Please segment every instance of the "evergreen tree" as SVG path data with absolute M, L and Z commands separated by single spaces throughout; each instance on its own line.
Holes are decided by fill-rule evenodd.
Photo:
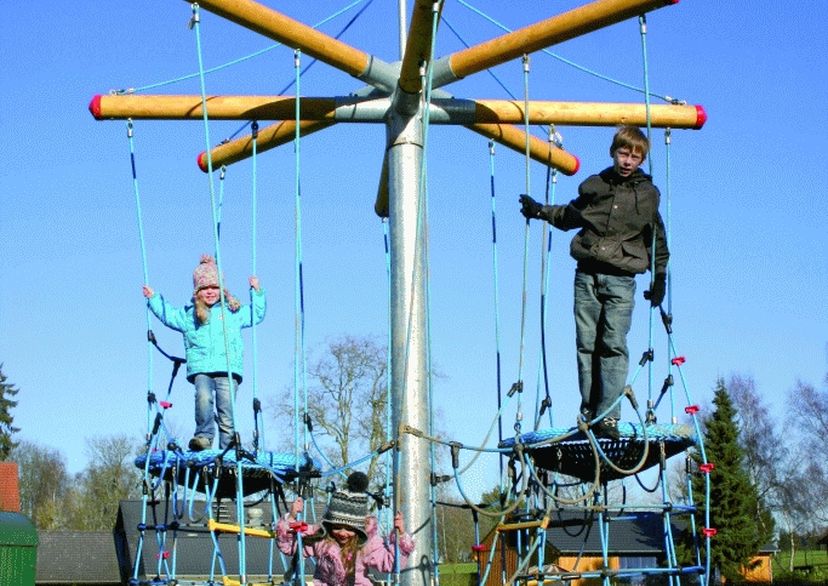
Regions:
M 750 481 L 746 467 L 744 451 L 739 442 L 740 432 L 737 420 L 737 414 L 724 380 L 718 379 L 713 403 L 716 410 L 704 422 L 704 442 L 707 458 L 715 466 L 710 473 L 710 526 L 718 531 L 712 539 L 711 566 L 718 569 L 724 578 L 737 582 L 742 580 L 742 570 L 758 551 L 759 547 L 770 540 L 773 526 L 768 512 L 761 502 L 756 488 Z M 704 475 L 700 474 L 694 478 L 694 495 L 698 502 L 704 497 Z
M 12 399 L 19 392 L 12 384 L 6 383 L 7 377 L 3 374 L 2 369 L 3 365 L 0 363 L 0 461 L 4 461 L 8 459 L 11 452 L 16 445 L 11 436 L 20 429 L 13 426 L 13 417 L 10 410 L 17 405 L 17 401 Z

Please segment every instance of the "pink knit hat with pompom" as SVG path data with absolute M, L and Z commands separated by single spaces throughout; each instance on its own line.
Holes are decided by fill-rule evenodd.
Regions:
M 200 290 L 209 287 L 214 287 L 219 288 L 219 274 L 215 259 L 212 255 L 202 254 L 199 265 L 194 269 L 193 276 L 193 283 L 194 289 L 193 296 L 195 297 Z M 238 310 L 241 305 L 239 301 L 228 292 L 225 287 L 224 293 L 225 299 L 230 310 L 234 312 Z
M 202 289 L 208 287 L 219 287 L 219 278 L 218 271 L 214 257 L 203 253 L 199 264 L 195 269 L 193 273 L 193 281 L 194 293 Z

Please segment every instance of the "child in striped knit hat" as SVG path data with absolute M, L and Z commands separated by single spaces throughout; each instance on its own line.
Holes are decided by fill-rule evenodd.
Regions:
M 161 295 L 157 295 L 149 285 L 144 285 L 143 292 L 151 311 L 165 326 L 183 333 L 187 371 L 187 378 L 195 387 L 195 409 L 196 431 L 189 443 L 190 450 L 197 451 L 211 448 L 217 420 L 219 431 L 219 448 L 223 450 L 233 445 L 234 433 L 230 386 L 232 381 L 236 391 L 242 380 L 243 350 L 241 330 L 262 322 L 266 308 L 264 293 L 256 276 L 250 276 L 251 304 L 243 305 L 225 289 L 224 294 L 224 307 L 220 302 L 221 298 L 218 269 L 213 256 L 203 255 L 193 274 L 192 304 L 179 308 L 172 306 Z
M 287 555 L 293 555 L 297 549 L 296 531 L 300 531 L 303 536 L 303 553 L 305 557 L 313 556 L 316 561 L 313 582 L 314 586 L 369 586 L 373 584 L 368 575 L 368 570 L 372 568 L 383 573 L 394 571 L 395 564 L 395 550 L 398 543 L 400 567 L 404 567 L 414 548 L 413 538 L 405 532 L 402 514 L 398 511 L 394 520 L 394 530 L 385 540 L 378 535 L 378 523 L 375 516 L 368 516 L 368 477 L 363 472 L 354 472 L 347 478 L 347 490 L 334 492 L 320 525 L 296 524 L 296 516 L 304 510 L 301 496 L 292 504 L 290 512 L 278 521 L 276 530 L 278 548 Z

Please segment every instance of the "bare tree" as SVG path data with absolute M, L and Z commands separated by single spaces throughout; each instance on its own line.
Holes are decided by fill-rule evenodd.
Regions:
M 22 440 L 13 450 L 11 456 L 18 464 L 20 472 L 20 499 L 22 512 L 31 518 L 39 530 L 53 530 L 66 528 L 71 507 L 71 489 L 70 476 L 67 471 L 65 457 L 59 450 Z
M 824 499 L 828 491 L 828 468 L 824 456 L 824 439 L 828 433 L 828 377 L 825 386 L 820 390 L 810 384 L 799 381 L 789 393 L 788 400 L 789 409 L 787 427 L 799 439 L 799 449 L 797 453 L 799 468 L 803 473 L 803 477 L 796 491 L 798 497 L 809 501 L 805 505 L 807 517 L 813 522 L 813 529 L 828 522 L 828 502 Z
M 308 369 L 309 381 L 307 395 L 307 412 L 312 428 L 328 458 L 337 465 L 348 464 L 353 458 L 375 451 L 387 441 L 386 420 L 388 409 L 387 386 L 387 349 L 368 337 L 356 337 L 345 335 L 329 341 L 323 353 L 310 361 Z M 293 396 L 284 396 L 276 406 L 277 417 L 284 421 L 293 416 Z M 369 478 L 376 479 L 381 471 L 381 460 L 375 456 L 370 461 L 367 472 Z
M 786 482 L 782 483 L 777 489 L 777 499 L 778 505 L 775 509 L 776 516 L 782 524 L 788 536 L 788 545 L 790 552 L 788 570 L 793 572 L 796 547 L 796 537 L 812 527 L 813 520 L 811 516 L 812 503 L 816 502 L 814 495 L 814 486 L 805 480 L 815 472 L 807 470 L 810 466 L 803 468 L 795 458 L 790 458 L 787 462 L 787 469 L 784 474 Z M 824 494 L 820 493 L 819 499 L 824 498 Z
M 124 435 L 115 435 L 87 439 L 87 449 L 89 460 L 87 468 L 76 477 L 78 489 L 77 499 L 73 509 L 71 523 L 74 528 L 84 530 L 94 530 L 111 529 L 115 523 L 120 500 L 139 496 L 140 474 L 132 461 L 138 449 L 136 443 L 131 437 Z
M 789 395 L 789 401 L 791 420 L 814 448 L 822 449 L 824 445 L 824 439 L 828 433 L 828 377 L 826 377 L 826 387 L 821 390 L 816 389 L 813 385 L 799 381 Z
M 796 547 L 796 535 L 820 527 L 828 518 L 828 509 L 824 502 L 824 495 L 828 493 L 828 469 L 820 457 L 822 440 L 828 430 L 828 392 L 821 393 L 812 386 L 800 382 L 790 391 L 788 405 L 792 408 L 783 422 L 786 426 L 784 431 L 779 429 L 768 408 L 763 402 L 752 378 L 735 375 L 731 377 L 728 387 L 737 410 L 740 424 L 740 441 L 744 450 L 746 466 L 752 483 L 756 488 L 761 499 L 771 508 L 789 536 L 792 569 L 794 551 Z
M 727 386 L 737 412 L 740 440 L 744 452 L 746 469 L 760 499 L 770 506 L 777 505 L 779 487 L 786 482 L 785 474 L 786 468 L 785 463 L 789 460 L 790 452 L 782 435 L 777 429 L 776 424 L 756 388 L 756 384 L 752 377 L 745 377 L 738 375 L 732 375 Z

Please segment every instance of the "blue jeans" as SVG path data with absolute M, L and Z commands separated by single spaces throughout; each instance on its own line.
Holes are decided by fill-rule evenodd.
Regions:
M 195 413 L 196 427 L 195 436 L 208 438 L 212 443 L 215 433 L 215 424 L 218 423 L 219 433 L 219 446 L 222 450 L 231 445 L 234 431 L 233 426 L 233 416 L 229 378 L 225 376 L 216 376 L 205 374 L 196 374 L 193 383 L 195 387 Z M 234 395 L 239 385 L 234 383 Z
M 631 323 L 636 285 L 634 277 L 586 273 L 576 270 L 574 282 L 574 310 L 579 384 L 581 395 L 581 412 L 591 419 L 601 414 L 620 419 L 620 403 L 604 414 L 622 393 L 626 382 L 629 359 L 626 339 Z

